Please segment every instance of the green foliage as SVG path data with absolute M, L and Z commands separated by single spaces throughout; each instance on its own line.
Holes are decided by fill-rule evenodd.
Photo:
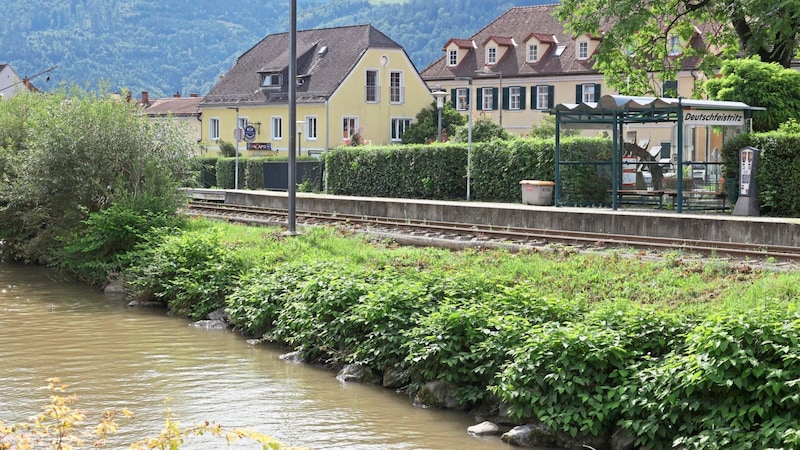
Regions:
M 108 208 L 91 214 L 83 223 L 84 226 L 64 249 L 63 267 L 73 272 L 83 279 L 93 284 L 105 283 L 109 275 L 120 272 L 122 266 L 121 257 L 144 241 L 147 234 L 155 228 L 172 227 L 177 226 L 180 220 L 175 214 L 160 210 L 153 211 L 136 209 L 134 205 L 113 204 Z
M 225 297 L 232 291 L 234 282 L 245 268 L 241 257 L 227 246 L 220 244 L 220 231 L 213 230 L 189 231 L 176 234 L 166 234 L 160 237 L 159 242 L 150 242 L 148 251 L 142 253 L 126 271 L 127 282 L 143 298 L 151 297 L 167 304 L 172 313 L 197 319 L 206 318 L 208 313 L 224 305 Z
M 0 129 L 12 124 L 21 128 L 12 132 L 2 132 L 3 147 L 0 153 L 4 189 L 0 191 L 0 237 L 6 248 L 6 254 L 15 259 L 58 264 L 57 254 L 73 229 L 79 226 L 91 213 L 100 211 L 115 203 L 146 205 L 152 211 L 174 211 L 186 201 L 178 186 L 190 183 L 194 143 L 170 121 L 152 121 L 142 116 L 134 106 L 104 93 L 94 94 L 72 89 L 48 95 L 22 94 L 7 102 L 0 102 Z
M 223 189 L 234 189 L 236 186 L 237 158 L 219 158 L 216 163 L 215 173 L 216 171 L 217 186 Z M 242 189 L 245 185 L 246 173 L 246 164 L 243 158 L 239 157 L 238 160 L 238 187 Z
M 703 86 L 710 100 L 727 101 L 738 101 L 752 106 L 765 107 L 767 111 L 753 111 L 753 130 L 758 132 L 774 130 L 792 118 L 800 117 L 800 72 L 793 69 L 785 68 L 778 64 L 761 62 L 756 56 L 752 58 L 726 61 L 722 65 L 720 76 L 707 80 Z
M 219 143 L 219 152 L 222 157 L 236 157 L 236 148 L 234 144 L 228 141 L 220 140 Z
M 530 136 L 531 138 L 550 139 L 554 139 L 556 134 L 556 123 L 555 116 L 551 114 L 547 115 L 543 115 L 540 121 L 532 126 Z M 562 129 L 560 131 L 562 137 L 570 137 L 579 135 L 581 131 L 574 129 Z
M 604 74 L 607 83 L 626 95 L 662 95 L 660 80 L 674 80 L 684 63 L 699 64 L 698 69 L 711 78 L 721 59 L 732 60 L 745 56 L 759 55 L 765 61 L 776 62 L 788 68 L 797 48 L 798 27 L 793 13 L 795 5 L 789 2 L 779 4 L 766 0 L 758 0 L 744 4 L 731 0 L 707 2 L 687 8 L 682 0 L 643 3 L 636 0 L 611 1 L 605 0 L 566 0 L 561 3 L 556 12 L 557 17 L 572 33 L 603 37 L 595 56 L 595 68 Z M 717 24 L 714 33 L 704 32 L 701 36 L 705 45 L 691 45 L 697 32 L 696 24 Z M 680 39 L 682 51 L 678 54 L 671 54 L 670 39 L 674 36 Z
M 215 155 L 213 156 L 201 156 L 196 158 L 195 161 L 198 168 L 199 176 L 199 186 L 206 188 L 214 187 L 217 185 L 216 170 L 216 164 L 219 157 Z
M 247 189 L 259 190 L 264 188 L 263 165 L 266 162 L 272 160 L 272 158 L 266 157 L 250 157 L 240 161 L 240 164 L 244 164 L 245 168 L 244 185 Z M 243 180 L 240 178 L 240 187 Z
M 791 134 L 800 134 L 800 123 L 794 117 L 790 117 L 786 122 L 780 124 L 777 131 L 780 133 Z
M 483 142 L 489 142 L 496 139 L 503 140 L 510 139 L 511 135 L 502 127 L 487 117 L 474 121 L 472 125 L 472 143 Z M 457 129 L 455 140 L 459 142 L 468 142 L 469 134 L 469 123 Z
M 798 336 L 800 321 L 796 311 L 782 307 L 762 307 L 756 310 L 711 315 L 687 334 L 685 351 L 676 351 L 659 363 L 637 374 L 638 389 L 626 406 L 622 425 L 638 434 L 640 444 L 656 449 L 679 447 L 708 449 L 735 448 L 794 448 L 800 423 L 796 415 L 800 402 L 796 387 L 800 358 L 798 351 Z
M 406 130 L 402 139 L 403 144 L 425 144 L 433 141 L 437 141 L 438 124 L 438 110 L 436 106 L 436 102 L 433 102 L 430 108 L 424 109 L 418 113 L 415 120 Z M 456 136 L 456 130 L 466 122 L 466 117 L 455 110 L 449 102 L 445 102 L 442 111 L 442 132 L 445 142 L 449 136 Z
M 726 142 L 722 152 L 726 182 L 730 182 L 738 185 L 739 163 L 739 150 L 744 147 L 751 146 L 761 150 L 756 177 L 759 188 L 759 204 L 762 214 L 783 217 L 800 217 L 800 199 L 796 194 L 800 188 L 800 135 L 775 132 L 762 133 L 742 134 Z

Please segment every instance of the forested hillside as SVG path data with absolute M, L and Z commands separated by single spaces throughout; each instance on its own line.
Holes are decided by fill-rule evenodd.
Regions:
M 0 21 L 0 64 L 10 64 L 19 76 L 32 76 L 56 65 L 48 80 L 36 77 L 32 82 L 45 91 L 66 82 L 93 89 L 103 84 L 111 90 L 129 89 L 135 94 L 145 89 L 155 96 L 196 93 L 203 95 L 212 87 L 218 77 L 231 67 L 236 57 L 268 34 L 288 31 L 289 0 L 235 0 L 227 2 L 203 0 L 3 0 L 5 20 Z M 370 23 L 403 46 L 420 71 L 441 55 L 441 47 L 451 37 L 468 37 L 511 7 L 546 2 L 540 0 L 298 0 L 298 29 L 305 29 Z

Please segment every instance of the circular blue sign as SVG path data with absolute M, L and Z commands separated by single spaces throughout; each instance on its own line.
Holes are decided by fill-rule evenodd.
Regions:
M 244 130 L 244 137 L 246 141 L 251 141 L 255 139 L 256 135 L 256 128 L 252 125 L 247 125 Z

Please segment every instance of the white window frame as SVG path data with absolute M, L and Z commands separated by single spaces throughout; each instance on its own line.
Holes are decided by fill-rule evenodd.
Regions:
M 497 63 L 497 47 L 491 46 L 493 47 L 487 47 L 486 50 L 486 63 L 490 65 L 493 65 Z
M 342 125 L 343 135 L 342 133 L 343 140 L 347 140 L 351 139 L 353 134 L 358 133 L 359 129 L 359 121 L 357 116 L 343 116 L 342 121 Z
M 582 102 L 596 102 L 595 83 L 587 83 L 581 85 L 581 96 Z
M 390 124 L 390 136 L 391 142 L 401 142 L 404 134 L 407 129 L 413 122 L 413 118 L 403 117 L 392 117 Z
M 282 84 L 282 74 L 266 74 L 262 82 L 262 87 L 280 87 Z
M 313 141 L 318 140 L 318 123 L 317 116 L 311 115 L 307 115 L 309 116 L 305 116 L 305 132 L 306 140 Z
M 518 86 L 512 86 L 508 88 L 508 97 L 509 95 L 508 104 L 509 110 L 520 110 L 522 105 L 521 104 L 521 92 L 522 88 Z
M 493 88 L 491 87 L 482 87 L 482 105 L 481 111 L 494 111 L 493 105 L 494 101 Z
M 282 140 L 282 122 L 283 116 L 272 116 L 270 120 L 271 128 L 271 140 L 276 141 Z
M 668 44 L 669 50 L 668 52 L 669 56 L 676 56 L 682 54 L 682 48 L 679 36 L 671 35 L 668 38 Z
M 220 141 L 220 120 L 217 116 L 209 119 L 209 140 L 214 141 Z
M 584 60 L 588 59 L 588 42 L 584 41 L 581 41 L 577 43 L 578 49 L 578 53 L 577 58 L 580 60 Z
M 549 101 L 549 85 L 536 85 L 536 110 L 544 110 L 548 109 Z
M 456 100 L 457 98 L 456 107 L 456 111 L 468 111 L 470 108 L 469 88 L 456 88 Z M 464 102 L 461 101 L 464 100 Z
M 365 73 L 365 103 L 380 103 L 380 71 L 376 69 L 367 69 Z M 374 85 L 369 85 L 369 74 L 374 72 Z M 370 94 L 372 94 L 372 99 L 370 99 Z
M 537 62 L 538 60 L 538 45 L 536 44 L 529 44 L 528 47 L 528 62 Z
M 456 50 L 449 50 L 448 53 L 448 65 L 451 66 L 456 66 L 458 63 L 458 51 Z
M 240 128 L 244 129 L 249 123 L 249 118 L 246 116 L 239 116 L 238 118 L 237 127 Z
M 394 70 L 390 72 L 390 104 L 404 104 L 404 75 L 403 71 L 398 70 Z

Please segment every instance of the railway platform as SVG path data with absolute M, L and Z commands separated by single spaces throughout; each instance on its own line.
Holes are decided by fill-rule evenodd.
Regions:
M 296 211 L 331 213 L 400 219 L 482 225 L 488 225 L 501 229 L 505 227 L 546 229 L 590 233 L 607 233 L 635 236 L 646 236 L 684 240 L 710 241 L 794 247 L 800 247 L 800 219 L 792 218 L 753 217 L 733 216 L 728 213 L 678 213 L 663 209 L 618 209 L 539 206 L 522 204 L 356 197 L 306 193 L 296 193 Z M 288 193 L 280 191 L 224 190 L 216 189 L 186 189 L 187 195 L 193 199 L 220 202 L 226 204 L 281 209 L 288 208 Z

